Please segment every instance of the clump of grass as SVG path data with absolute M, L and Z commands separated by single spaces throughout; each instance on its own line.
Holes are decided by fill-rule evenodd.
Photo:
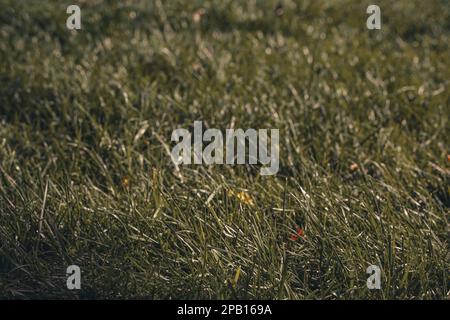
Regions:
M 0 298 L 146 298 L 345 299 L 448 299 L 448 234 L 450 151 L 448 142 L 450 103 L 449 8 L 444 1 L 380 1 L 383 23 L 382 31 L 370 31 L 365 28 L 367 2 L 343 1 L 280 1 L 249 2 L 225 1 L 108 1 L 82 2 L 82 31 L 70 32 L 65 28 L 65 8 L 71 3 L 3 0 L 0 5 L 0 234 Z M 280 128 L 281 166 L 278 176 L 262 177 L 255 166 L 182 166 L 177 173 L 166 151 L 172 130 L 190 125 L 200 119 L 211 127 Z M 65 269 L 75 263 L 82 269 L 82 291 L 68 291 L 65 285 Z M 375 264 L 382 268 L 382 290 L 371 291 L 366 288 L 366 267 Z

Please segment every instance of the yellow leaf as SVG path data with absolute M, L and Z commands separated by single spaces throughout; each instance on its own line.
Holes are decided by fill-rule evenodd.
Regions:
M 256 205 L 255 204 L 252 197 L 246 192 L 244 191 L 242 191 L 235 194 L 238 199 L 243 203 L 252 206 Z
M 239 266 L 236 271 L 236 273 L 232 282 L 233 289 L 235 287 L 239 279 L 241 270 L 241 267 Z

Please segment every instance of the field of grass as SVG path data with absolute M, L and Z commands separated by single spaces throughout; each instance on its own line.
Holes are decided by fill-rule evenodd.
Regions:
M 223 1 L 140 0 L 116 1 L 73 1 L 1 0 L 0 13 L 0 298 L 99 298 L 334 299 L 449 299 L 450 121 L 450 6 L 447 0 L 413 1 L 376 1 L 382 11 L 382 30 L 366 29 L 366 7 L 374 1 L 337 0 Z M 260 176 L 258 165 L 181 165 L 177 171 L 169 156 L 172 130 L 191 127 L 196 119 L 211 128 L 278 128 L 280 132 L 280 171 L 274 176 Z M 82 8 L 82 31 L 68 31 L 66 7 L 74 3 Z M 66 286 L 66 268 L 75 263 L 82 270 L 82 290 L 69 291 Z M 366 289 L 366 268 L 372 264 L 381 267 L 381 290 Z M 292 239 L 299 227 L 304 234 Z

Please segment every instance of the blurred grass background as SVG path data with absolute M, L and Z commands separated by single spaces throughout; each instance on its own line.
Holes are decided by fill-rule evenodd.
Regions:
M 366 29 L 366 7 L 373 2 L 344 0 L 220 1 L 34 1 L 0 0 L 0 298 L 80 298 L 355 299 L 445 299 L 449 297 L 448 222 L 450 202 L 449 91 L 450 69 L 450 6 L 448 1 L 377 1 L 382 13 L 382 30 Z M 191 127 L 195 119 L 212 128 L 280 128 L 280 172 L 274 177 L 260 177 L 258 166 L 182 166 L 176 171 L 167 152 L 173 129 Z M 82 269 L 82 291 L 67 291 L 65 269 L 75 263 Z M 366 268 L 373 264 L 382 267 L 382 290 L 369 291 L 366 286 Z M 71 4 L 81 5 L 82 31 L 68 31 L 66 8 Z M 305 235 L 292 239 L 299 227 Z

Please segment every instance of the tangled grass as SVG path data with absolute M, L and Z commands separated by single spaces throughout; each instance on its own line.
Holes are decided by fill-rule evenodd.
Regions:
M 382 30 L 370 31 L 365 28 L 367 1 L 338 0 L 221 1 L 35 1 L 1 0 L 0 5 L 0 298 L 95 298 L 336 299 L 445 299 L 449 297 L 448 222 L 450 202 L 449 116 L 450 112 L 450 8 L 447 1 L 377 1 L 382 11 Z M 196 119 L 213 128 L 278 128 L 280 132 L 280 171 L 276 176 L 262 177 L 256 165 L 181 166 L 177 172 L 167 152 L 173 129 L 190 127 Z M 66 7 L 75 2 L 82 7 L 82 31 L 66 30 Z M 73 263 L 82 269 L 82 291 L 66 290 L 66 268 Z M 382 290 L 367 290 L 367 266 L 378 265 L 382 270 Z

